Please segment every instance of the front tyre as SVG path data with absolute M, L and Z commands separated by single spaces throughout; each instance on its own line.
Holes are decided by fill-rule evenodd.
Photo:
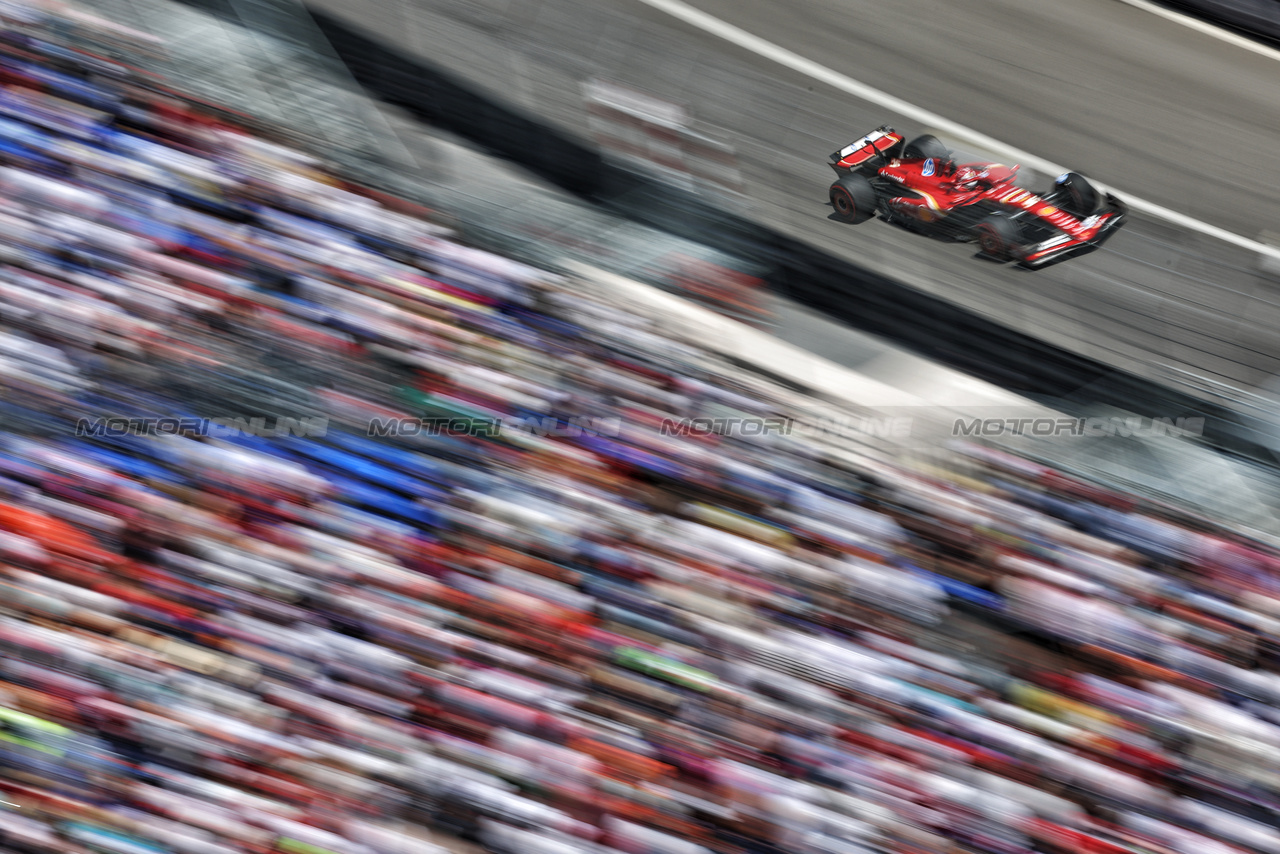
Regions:
M 856 173 L 842 176 L 829 188 L 829 197 L 837 220 L 851 224 L 859 224 L 874 216 L 877 208 L 877 197 L 874 189 L 866 177 Z
M 982 255 L 1001 262 L 1012 260 L 1023 242 L 1021 230 L 1017 222 L 1005 215 L 993 214 L 977 225 L 974 234 Z
M 1055 188 L 1060 198 L 1059 206 L 1080 218 L 1085 218 L 1097 212 L 1102 196 L 1084 176 L 1076 172 L 1069 172 L 1056 179 Z

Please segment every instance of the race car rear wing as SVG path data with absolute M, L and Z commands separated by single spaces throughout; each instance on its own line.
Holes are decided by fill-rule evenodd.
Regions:
M 893 152 L 903 143 L 903 136 L 887 126 L 883 126 L 830 155 L 831 167 L 839 173 L 858 168 L 877 157 L 887 159 L 893 156 Z

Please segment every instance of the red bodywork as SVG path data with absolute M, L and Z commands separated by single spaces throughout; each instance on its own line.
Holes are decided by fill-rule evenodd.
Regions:
M 1011 189 L 1019 167 L 1007 167 L 999 164 L 967 163 L 945 171 L 947 164 L 929 159 L 928 160 L 894 160 L 878 170 L 880 175 L 919 195 L 920 206 L 934 213 L 927 221 L 946 215 L 954 209 L 976 203 L 984 198 L 996 198 Z M 955 176 L 964 174 L 966 170 L 971 170 L 978 176 L 969 187 L 959 186 Z
M 1026 260 L 1033 261 L 1040 255 L 1090 241 L 1099 234 L 1115 214 L 1105 213 L 1082 220 L 1050 203 L 1038 195 L 1014 184 L 1019 166 L 977 162 L 958 165 L 944 175 L 944 164 L 930 159 L 894 160 L 878 170 L 880 175 L 911 191 L 895 201 L 897 210 L 915 208 L 912 214 L 927 223 L 946 216 L 955 209 L 985 202 L 1016 210 L 1020 209 L 1064 233 L 1065 239 L 1055 242 L 1053 246 L 1027 256 Z M 961 184 L 956 178 L 967 174 L 973 177 Z
M 946 158 L 904 157 L 904 136 L 884 126 L 832 155 L 830 163 L 838 174 L 875 171 L 875 176 L 903 189 L 899 195 L 881 186 L 880 209 L 927 223 L 937 223 L 959 209 L 978 205 L 984 211 L 1002 210 L 1018 214 L 1023 223 L 1033 220 L 1048 228 L 1050 236 L 1020 248 L 1016 255 L 1028 266 L 1036 266 L 1095 247 L 1122 223 L 1127 208 L 1109 195 L 1107 209 L 1085 217 L 1077 216 L 1039 195 L 1014 184 L 1019 167 L 987 162 L 956 163 Z

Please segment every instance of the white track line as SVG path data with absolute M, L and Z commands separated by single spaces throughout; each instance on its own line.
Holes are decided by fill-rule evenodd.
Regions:
M 1166 19 L 1233 45 L 1275 60 L 1280 60 L 1280 51 L 1236 33 L 1211 24 L 1191 16 L 1168 9 L 1147 0 L 1118 0 L 1122 3 Z
M 693 7 L 681 0 L 638 0 L 651 7 L 679 19 L 692 26 L 832 87 L 879 106 L 946 134 L 956 136 L 998 153 L 1010 160 L 1053 175 L 1066 173 L 1069 169 L 1026 152 L 836 71 Z M 1100 190 L 1114 192 L 1132 209 L 1264 256 L 1280 259 L 1280 249 L 1240 235 L 1093 181 Z M 1139 0 L 1123 0 L 1136 5 Z

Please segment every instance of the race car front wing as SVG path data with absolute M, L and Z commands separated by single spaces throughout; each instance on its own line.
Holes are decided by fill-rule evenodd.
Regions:
M 1114 235 L 1128 218 L 1129 210 L 1127 205 L 1111 194 L 1107 194 L 1106 210 L 1094 215 L 1103 221 L 1097 232 L 1087 239 L 1078 239 L 1063 233 L 1036 244 L 1024 247 L 1020 264 L 1031 269 L 1041 269 L 1063 261 L 1093 252 Z

